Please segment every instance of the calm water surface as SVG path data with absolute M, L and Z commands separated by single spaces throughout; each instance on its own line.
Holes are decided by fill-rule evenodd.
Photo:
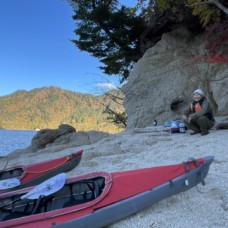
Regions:
M 32 130 L 2 130 L 1 128 L 0 133 L 0 156 L 4 156 L 8 154 L 17 149 L 23 149 L 30 145 L 32 139 L 37 132 Z

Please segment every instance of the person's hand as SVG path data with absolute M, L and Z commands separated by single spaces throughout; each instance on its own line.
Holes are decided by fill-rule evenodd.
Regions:
M 191 121 L 191 117 L 189 117 L 187 121 L 189 124 Z

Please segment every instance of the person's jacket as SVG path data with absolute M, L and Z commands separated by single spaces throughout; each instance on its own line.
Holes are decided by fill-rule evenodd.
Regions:
M 202 97 L 198 102 L 194 101 L 190 104 L 188 109 L 184 112 L 184 115 L 188 116 L 189 118 L 190 116 L 193 121 L 196 119 L 201 116 L 205 116 L 210 120 L 214 122 L 214 116 L 213 118 L 212 110 L 210 104 L 205 97 Z M 200 108 L 197 108 L 198 107 Z

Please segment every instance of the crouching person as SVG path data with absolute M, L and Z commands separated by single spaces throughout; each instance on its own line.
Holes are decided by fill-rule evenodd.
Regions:
M 213 117 L 212 110 L 210 104 L 207 100 L 202 90 L 198 89 L 194 91 L 193 96 L 193 100 L 190 104 L 188 109 L 186 110 L 182 116 L 182 120 L 186 123 L 187 127 L 194 131 L 189 135 L 195 135 L 193 134 L 201 133 L 202 136 L 208 134 L 210 129 L 214 126 L 215 122 Z

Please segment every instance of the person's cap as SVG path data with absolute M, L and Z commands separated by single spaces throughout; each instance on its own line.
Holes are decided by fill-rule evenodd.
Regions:
M 204 95 L 203 91 L 201 89 L 197 89 L 192 93 L 194 94 L 199 93 L 197 94 Z

